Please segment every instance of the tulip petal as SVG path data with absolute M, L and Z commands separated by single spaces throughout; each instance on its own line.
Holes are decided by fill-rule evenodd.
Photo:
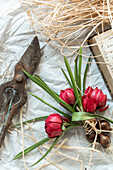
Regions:
M 98 107 L 102 107 L 101 108 L 105 106 L 106 104 L 107 99 L 107 95 L 100 95 L 99 100 L 99 102 Z
M 73 105 L 75 102 L 75 97 L 73 93 L 70 93 L 69 90 L 66 94 L 66 96 L 70 104 Z
M 52 114 L 51 113 L 45 121 L 47 123 L 53 122 L 56 123 L 61 123 L 62 125 L 62 118 L 59 114 L 55 113 Z
M 90 97 L 91 94 L 94 89 L 93 88 L 89 86 L 85 91 L 85 95 L 86 97 Z
M 63 100 L 68 104 L 70 105 L 70 103 L 67 99 L 66 93 L 65 90 L 61 90 L 60 95 L 59 97 Z
M 59 116 L 55 116 L 51 118 L 53 119 L 49 122 L 52 122 L 62 124 L 62 118 L 59 114 Z
M 108 109 L 109 107 L 109 105 L 106 106 L 106 107 L 98 109 L 98 111 L 102 112 Z
M 87 98 L 83 98 L 83 102 L 81 103 L 83 103 L 83 107 L 86 112 L 87 108 Z
M 49 125 L 48 123 L 48 127 L 51 129 L 53 130 L 51 131 L 58 129 L 62 128 L 61 127 L 61 124 L 55 123 L 51 123 Z
M 91 98 L 90 98 L 83 96 L 82 98 L 82 102 L 84 110 L 84 111 L 89 112 L 94 112 L 96 109 L 97 105 L 95 99 Z
M 48 136 L 51 138 L 56 137 L 61 135 L 63 131 L 62 129 L 60 129 L 53 131 L 51 134 L 51 136 Z

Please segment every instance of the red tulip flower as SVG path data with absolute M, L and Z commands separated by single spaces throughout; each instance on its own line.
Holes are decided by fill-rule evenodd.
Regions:
M 63 121 L 61 116 L 59 114 L 55 113 L 52 114 L 51 113 L 45 121 L 45 130 L 49 137 L 52 138 L 56 137 L 61 135 L 63 131 L 62 129 L 62 125 Z
M 85 112 L 94 112 L 96 109 L 97 105 L 94 99 L 83 96 L 82 97 L 82 104 Z
M 60 92 L 60 96 L 59 97 L 66 102 L 66 103 L 70 105 L 74 105 L 75 101 L 75 97 L 74 92 L 72 88 L 68 88 L 64 90 L 61 90 Z M 63 106 L 61 103 L 60 104 Z
M 104 111 L 108 109 L 108 106 L 106 106 L 107 99 L 107 95 L 106 94 L 104 95 L 101 89 L 98 89 L 97 86 L 94 90 L 93 88 L 89 86 L 86 90 L 85 93 L 85 97 L 87 97 L 95 100 L 95 102 L 97 105 L 97 109 L 100 111 Z

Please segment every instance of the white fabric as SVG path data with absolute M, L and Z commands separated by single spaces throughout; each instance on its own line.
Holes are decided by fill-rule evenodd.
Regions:
M 16 0 L 0 0 L 0 4 L 1 8 L 0 13 L 0 75 L 5 75 L 0 77 L 0 82 L 2 83 L 11 80 L 12 76 L 4 74 L 9 74 L 13 73 L 15 65 L 19 60 L 25 51 L 32 40 L 35 34 L 30 25 L 28 19 L 25 9 L 21 7 L 20 3 Z M 43 51 L 43 55 L 40 62 L 39 66 L 36 71 L 35 74 L 39 75 L 51 88 L 59 94 L 61 89 L 64 89 L 68 87 L 68 85 L 61 71 L 61 66 L 67 73 L 65 66 L 63 58 L 59 51 L 52 47 L 47 44 L 44 48 L 45 43 L 43 39 L 39 35 L 40 43 L 40 48 L 44 47 Z M 22 134 L 12 130 L 13 134 L 14 135 L 7 133 L 3 146 L 0 150 L 0 170 L 20 170 L 25 169 L 23 159 L 13 160 L 14 156 L 22 150 Z M 28 99 L 26 104 L 23 109 L 23 120 L 28 120 L 40 116 L 49 115 L 50 113 L 57 112 L 42 103 L 28 94 Z M 101 157 L 98 153 L 94 152 L 92 160 L 92 164 L 91 169 L 100 170 L 111 170 L 113 166 L 112 151 L 112 144 L 111 142 L 110 152 L 106 153 L 100 148 L 102 152 Z M 90 147 L 88 142 L 85 136 L 84 129 L 80 127 L 81 128 L 75 128 L 67 132 L 63 138 L 63 139 L 68 138 L 69 140 L 65 143 L 70 146 Z M 90 66 L 88 73 L 86 87 L 90 85 L 95 88 L 97 86 L 103 90 L 103 92 L 107 94 L 109 99 L 110 96 L 98 69 L 95 63 Z M 27 91 L 29 91 L 57 107 L 65 111 L 62 107 L 58 104 L 45 92 L 35 84 L 29 80 L 27 80 Z M 76 158 L 79 155 L 78 159 L 82 161 L 84 165 L 83 168 L 87 167 L 88 161 L 90 157 L 91 152 L 86 150 L 66 150 L 61 149 L 60 151 L 65 154 L 72 156 Z M 36 140 L 41 140 L 47 136 L 44 129 L 44 121 L 29 124 L 31 125 Z M 63 161 L 56 164 L 61 167 L 61 169 L 65 169 L 76 170 L 80 169 L 80 163 L 73 160 L 67 159 Z M 25 157 L 26 164 L 29 169 L 35 169 L 29 165 L 31 165 L 35 162 L 42 156 L 37 148 Z M 33 140 L 25 136 L 24 141 L 25 149 L 29 146 L 34 144 Z M 112 103 L 110 103 L 110 108 L 104 113 L 107 117 L 111 118 L 112 110 Z M 20 114 L 16 114 L 13 120 L 13 124 L 20 122 Z M 74 65 L 74 56 L 67 59 L 70 63 L 73 71 Z M 53 165 L 51 165 L 41 169 L 53 170 L 59 169 Z M 24 132 L 29 135 L 32 136 L 31 132 L 27 125 L 24 128 Z M 61 155 L 55 154 L 51 160 L 54 161 L 63 157 Z M 92 52 L 88 49 L 85 51 L 88 56 Z M 83 64 L 82 71 L 82 78 L 84 73 L 85 64 Z M 41 166 L 44 160 L 34 167 L 35 168 Z M 86 58 L 84 58 L 82 63 L 86 62 Z M 44 152 L 47 150 L 41 147 Z M 61 140 L 57 143 L 59 143 L 63 140 Z M 17 129 L 20 130 L 20 128 Z

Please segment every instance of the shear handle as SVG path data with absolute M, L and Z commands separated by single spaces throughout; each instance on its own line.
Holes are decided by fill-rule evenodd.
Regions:
M 5 135 L 9 127 L 11 122 L 14 115 L 17 111 L 20 108 L 24 105 L 27 99 L 27 94 L 25 89 L 25 85 L 26 75 L 21 71 L 22 67 L 22 66 L 19 65 L 21 64 L 17 64 L 16 67 L 17 68 L 18 66 L 19 70 L 18 68 L 18 73 L 17 75 L 15 71 L 15 75 L 13 79 L 13 80 L 0 86 L 0 97 L 1 101 L 0 104 L 0 108 L 1 108 L 4 101 L 3 93 L 6 88 L 11 88 L 18 92 L 18 93 L 20 97 L 19 101 L 11 105 L 11 107 L 9 115 L 5 123 L 2 128 L 1 132 L 0 133 L 0 148 L 2 144 L 5 137 Z
M 24 88 L 25 85 L 25 81 L 27 77 L 26 76 L 23 72 L 22 70 L 21 72 L 22 67 L 18 66 L 20 64 L 18 64 L 15 66 L 21 68 L 18 70 L 18 74 L 17 75 L 15 71 L 15 75 L 12 81 L 5 83 L 0 86 L 0 108 L 1 110 L 4 101 L 4 97 L 3 94 L 6 88 L 11 88 L 15 90 L 21 95 L 22 95 L 26 98 L 25 86 Z M 20 104 L 21 106 L 21 101 Z M 25 97 L 24 95 L 25 93 Z
M 24 86 L 21 87 L 23 90 L 22 89 L 23 93 L 21 93 L 20 100 L 16 103 L 11 106 L 11 109 L 7 120 L 5 124 L 6 125 L 3 125 L 0 135 L 0 148 L 4 140 L 6 134 L 11 122 L 14 115 L 17 111 L 18 109 L 22 107 L 25 103 L 27 99 L 27 94 L 25 90 Z

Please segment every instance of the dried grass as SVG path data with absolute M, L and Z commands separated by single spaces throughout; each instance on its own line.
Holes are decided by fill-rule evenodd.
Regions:
M 64 138 L 62 142 L 59 143 L 61 144 L 56 144 L 53 149 L 52 148 L 51 154 L 48 158 L 48 156 L 45 158 L 46 160 L 42 165 L 35 169 L 38 170 L 48 166 L 49 169 L 49 165 L 53 165 L 57 168 L 61 170 L 62 170 L 66 169 L 66 165 L 64 168 L 60 162 L 70 159 L 79 163 L 80 165 L 80 170 L 83 170 L 84 168 L 84 162 L 86 166 L 86 164 L 81 158 L 82 154 L 87 162 L 88 161 L 89 161 L 88 166 L 95 164 L 95 166 L 98 160 L 102 160 L 104 159 L 103 155 L 107 150 L 111 151 L 111 148 L 109 148 L 106 150 L 103 149 L 103 152 L 99 151 L 101 150 L 95 149 L 95 148 L 97 144 L 96 142 L 97 138 L 97 134 L 101 132 L 97 132 L 95 138 L 94 142 L 92 143 L 92 147 L 87 145 L 87 147 L 83 147 L 84 143 L 83 141 L 81 142 L 78 135 L 77 134 L 77 130 L 75 133 L 76 135 L 78 146 L 74 147 L 76 146 L 69 146 L 64 143 L 71 139 Z M 16 129 L 12 129 L 22 134 L 22 146 L 24 149 L 24 136 L 25 136 L 29 139 L 33 140 L 34 142 L 38 142 L 35 138 L 33 131 L 30 125 L 30 123 L 28 126 L 30 131 L 31 131 L 32 136 L 30 136 L 24 133 L 23 127 L 21 125 L 21 131 L 20 131 Z M 51 145 L 49 142 L 47 144 L 43 144 L 42 147 L 40 148 L 38 148 L 38 150 L 42 155 L 43 156 L 44 154 L 41 149 L 42 148 L 45 148 L 47 151 Z M 52 157 L 56 154 L 63 157 L 59 158 L 61 159 L 54 160 Z M 23 161 L 25 169 L 29 168 L 26 165 L 25 159 L 23 154 Z M 76 153 L 75 156 L 72 156 L 68 153 L 67 152 L 68 149 L 70 152 L 70 154 L 72 150 L 75 154 Z M 98 157 L 98 159 L 93 158 L 93 154 L 94 152 L 97 153 Z M 22 123 L 22 111 L 20 114 L 21 121 Z M 89 159 L 87 159 L 87 154 L 90 155 Z M 112 154 L 110 153 L 107 154 L 111 155 L 112 158 Z M 74 152 L 76 149 L 77 153 L 75 152 Z M 55 157 L 58 158 L 58 157 L 59 156 Z M 86 151 L 88 152 L 83 152 Z M 105 130 L 104 132 L 106 132 Z M 38 152 L 37 153 L 38 155 Z
M 28 17 L 29 15 L 29 20 L 32 26 L 36 31 L 38 33 L 40 33 L 44 35 L 52 41 L 48 43 L 55 47 L 60 49 L 61 53 L 68 56 L 74 54 L 72 53 L 77 53 L 77 49 L 78 50 L 80 45 L 84 47 L 88 39 L 92 34 L 93 33 L 99 34 L 99 28 L 98 30 L 99 26 L 103 32 L 106 23 L 112 27 L 113 1 L 111 0 L 92 0 L 94 1 L 86 0 L 55 0 L 57 1 L 51 0 L 21 0 L 22 4 L 26 5 L 27 11 Z M 65 49 L 67 50 L 68 48 L 68 53 L 65 53 Z

